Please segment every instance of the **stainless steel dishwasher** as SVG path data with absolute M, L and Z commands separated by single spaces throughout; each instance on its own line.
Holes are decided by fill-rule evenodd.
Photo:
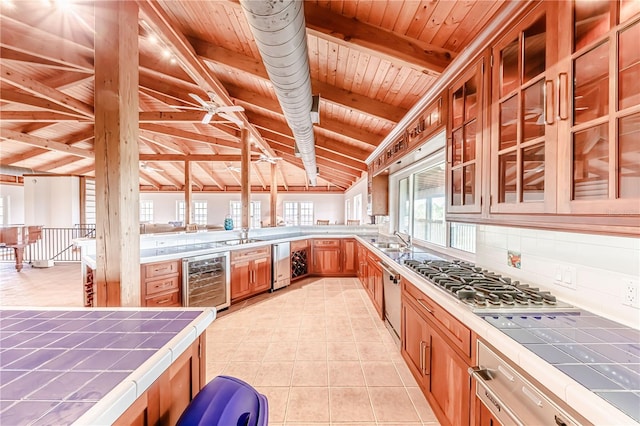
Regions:
M 383 271 L 383 284 L 384 306 L 384 312 L 385 318 L 397 336 L 400 337 L 401 313 L 401 301 L 400 278 L 400 274 L 382 262 L 378 262 Z
M 288 286 L 291 281 L 291 257 L 290 242 L 283 242 L 272 245 L 272 285 L 271 290 L 272 292 L 278 289 Z

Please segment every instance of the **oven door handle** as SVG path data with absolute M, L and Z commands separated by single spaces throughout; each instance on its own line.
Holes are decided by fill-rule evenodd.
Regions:
M 482 373 L 486 370 L 479 367 L 469 367 L 468 372 L 471 377 L 475 380 L 477 385 L 478 385 L 485 391 L 486 395 L 498 405 L 503 413 L 507 415 L 516 425 L 521 426 L 525 426 L 524 424 L 517 416 L 501 399 L 487 384 Z

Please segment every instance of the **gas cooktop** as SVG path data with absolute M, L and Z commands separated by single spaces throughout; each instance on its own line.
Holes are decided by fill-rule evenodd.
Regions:
M 424 261 L 412 260 L 405 260 L 404 264 L 446 291 L 472 307 L 474 312 L 525 312 L 572 311 L 578 309 L 570 305 L 560 301 L 548 291 L 542 291 L 537 288 L 483 269 L 467 262 L 461 261 L 431 260 Z

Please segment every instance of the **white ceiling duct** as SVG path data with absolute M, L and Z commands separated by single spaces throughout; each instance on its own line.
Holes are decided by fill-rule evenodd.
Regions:
M 240 0 L 266 69 L 288 124 L 293 133 L 296 145 L 305 168 L 311 186 L 316 186 L 316 167 L 315 144 L 312 121 L 311 122 L 312 97 L 303 4 L 301 0 Z

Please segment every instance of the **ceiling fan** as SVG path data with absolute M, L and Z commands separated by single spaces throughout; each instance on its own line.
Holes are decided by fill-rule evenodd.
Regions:
M 188 110 L 194 110 L 203 111 L 206 113 L 201 120 L 202 124 L 208 124 L 214 115 L 217 115 L 229 121 L 234 123 L 240 127 L 242 127 L 243 123 L 240 119 L 229 113 L 245 111 L 242 106 L 230 106 L 220 105 L 216 99 L 216 95 L 212 92 L 207 92 L 210 100 L 206 101 L 196 94 L 191 93 L 188 95 L 201 105 L 197 107 L 179 106 L 174 106 L 174 108 Z
M 161 169 L 155 168 L 151 166 L 146 162 L 140 162 L 140 168 L 146 171 L 151 171 L 162 172 L 165 170 Z
M 260 154 L 260 156 L 258 160 L 255 162 L 267 162 L 272 164 L 276 164 L 278 160 L 279 161 L 282 160 L 282 157 L 270 157 L 264 154 Z

